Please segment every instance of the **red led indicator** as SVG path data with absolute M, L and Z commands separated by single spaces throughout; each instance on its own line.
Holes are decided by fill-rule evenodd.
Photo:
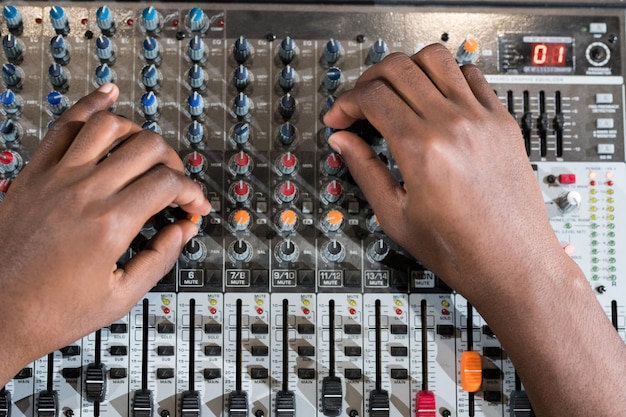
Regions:
M 81 24 L 84 25 L 82 26 L 87 25 L 88 21 L 88 19 L 87 18 L 83 18 L 82 20 L 81 18 Z
M 179 24 L 179 20 L 177 19 L 173 19 L 172 22 L 172 26 L 177 27 Z
M 613 181 L 609 181 L 611 180 L 607 181 L 607 186 L 612 186 L 613 185 Z
M 41 24 L 42 22 L 42 18 L 36 18 L 35 20 L 36 24 Z
M 162 309 L 165 314 L 169 314 L 170 313 L 170 309 L 168 307 L 164 306 L 163 305 Z
M 212 315 L 215 315 L 217 313 L 217 309 L 213 307 L 212 306 L 209 310 Z
M 447 309 L 442 309 L 441 311 L 442 315 L 450 315 L 450 311 Z
M 262 315 L 264 311 L 262 308 L 258 307 L 256 310 L 256 311 L 258 315 Z
M 398 308 L 397 309 L 396 307 L 395 312 L 397 315 L 401 315 L 403 313 L 402 309 Z
M 355 308 L 351 308 L 350 307 L 349 312 L 351 315 L 356 315 L 357 312 Z
M 223 21 L 225 20 L 221 19 L 217 22 L 217 26 L 220 27 L 224 27 L 225 22 Z
M 134 24 L 134 20 L 131 18 L 130 18 L 126 20 L 126 24 L 129 26 L 132 26 Z
M 595 186 L 596 184 L 595 180 L 591 180 L 590 182 L 590 186 Z
M 533 43 L 531 46 L 531 58 L 533 66 L 565 66 L 566 62 L 566 48 L 564 43 Z
M 306 307 L 302 308 L 302 310 L 303 314 L 308 315 L 310 314 L 310 310 L 307 308 Z

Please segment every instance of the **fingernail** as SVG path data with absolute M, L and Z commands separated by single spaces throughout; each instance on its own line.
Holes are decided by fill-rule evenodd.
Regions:
M 105 83 L 98 88 L 97 91 L 102 93 L 107 94 L 111 93 L 113 91 L 114 85 L 113 83 Z
M 342 153 L 340 147 L 335 139 L 335 135 L 334 134 L 330 136 L 329 135 L 328 142 L 329 146 L 337 153 L 340 154 Z

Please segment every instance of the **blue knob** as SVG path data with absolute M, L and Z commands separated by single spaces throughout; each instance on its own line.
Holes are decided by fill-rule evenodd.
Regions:
M 242 90 L 246 88 L 249 84 L 251 78 L 249 69 L 243 65 L 239 65 L 235 70 L 233 76 L 233 84 L 238 90 Z
M 205 75 L 203 70 L 198 64 L 194 64 L 190 69 L 188 73 L 188 82 L 192 89 L 196 90 L 197 89 L 201 89 L 204 83 Z
M 330 67 L 327 71 L 323 80 L 324 85 L 328 91 L 334 91 L 340 86 L 342 79 L 342 72 L 339 68 L 335 67 Z
M 333 95 L 329 95 L 324 103 L 321 114 L 322 114 L 322 116 L 328 112 L 334 103 L 336 99 L 337 98 Z
M 287 122 L 280 126 L 279 131 L 279 141 L 285 145 L 289 145 L 294 142 L 296 130 L 294 126 L 291 123 Z
M 60 92 L 56 91 L 52 91 L 47 95 L 47 99 L 48 107 L 53 115 L 58 116 L 62 114 L 69 106 L 66 98 Z
M 23 71 L 18 67 L 11 63 L 6 63 L 2 65 L 2 77 L 4 82 L 8 87 L 12 87 L 19 86 L 22 80 L 23 75 Z
M 295 42 L 291 37 L 287 36 L 287 37 L 283 39 L 279 47 L 278 53 L 280 58 L 282 62 L 286 64 L 292 61 L 295 56 L 296 52 L 296 46 Z
M 281 116 L 286 119 L 290 118 L 294 114 L 296 107 L 296 100 L 290 93 L 286 93 L 280 100 L 278 109 Z
M 0 135 L 5 143 L 14 142 L 18 140 L 19 134 L 19 129 L 17 124 L 10 119 L 4 119 L 0 124 Z
M 57 35 L 52 37 L 50 41 L 50 51 L 53 58 L 58 61 L 65 64 L 69 62 L 69 54 L 65 40 L 62 35 Z
M 9 30 L 16 29 L 20 28 L 23 24 L 22 17 L 20 13 L 17 8 L 12 5 L 8 5 L 3 8 L 3 16 Z
M 204 100 L 202 96 L 195 90 L 187 99 L 188 108 L 189 112 L 192 117 L 197 117 L 203 114 L 204 108 Z
M 2 46 L 6 55 L 7 59 L 12 60 L 18 60 L 22 55 L 23 49 L 21 44 L 17 38 L 12 34 L 10 33 L 3 37 L 2 42 Z
M 329 64 L 333 64 L 338 61 L 342 53 L 342 47 L 339 41 L 331 38 L 327 43 L 324 50 L 324 57 L 325 61 Z
M 108 35 L 112 35 L 114 30 L 114 18 L 113 14 L 108 6 L 105 5 L 98 8 L 96 12 L 96 22 L 98 26 L 102 31 L 109 32 Z
M 159 55 L 159 45 L 156 39 L 152 37 L 148 36 L 144 40 L 142 44 L 142 49 L 145 60 L 156 60 Z
M 204 42 L 198 35 L 195 35 L 190 41 L 189 45 L 188 52 L 190 59 L 194 62 L 199 62 L 203 60 L 204 56 L 204 51 L 205 47 Z
M 381 61 L 388 53 L 388 49 L 387 45 L 384 40 L 379 38 L 371 47 L 369 51 L 369 59 L 371 63 L 377 63 Z
M 159 13 L 157 11 L 154 7 L 150 6 L 151 7 L 144 8 L 142 12 L 142 20 L 144 28 L 149 32 L 153 32 L 159 29 L 160 19 Z
M 141 73 L 143 85 L 148 89 L 152 89 L 156 87 L 159 83 L 159 79 L 158 72 L 154 64 L 150 64 L 152 65 L 147 65 L 143 67 Z
M 54 63 L 49 66 L 48 71 L 48 75 L 51 83 L 53 87 L 58 88 L 66 88 L 68 80 L 67 74 L 65 70 L 59 63 Z
M 105 63 L 96 67 L 95 74 L 96 83 L 99 85 L 102 85 L 106 83 L 113 82 L 113 73 L 109 66 Z
M 50 19 L 53 27 L 58 34 L 67 35 L 70 31 L 68 23 L 68 19 L 66 14 L 63 8 L 59 6 L 53 6 L 50 10 Z
M 191 144 L 197 144 L 201 142 L 203 138 L 204 134 L 204 129 L 201 123 L 195 120 L 187 127 L 186 137 Z
M 248 114 L 250 107 L 250 102 L 248 96 L 242 92 L 241 92 L 235 97 L 233 105 L 233 110 L 236 116 L 240 117 L 244 117 Z
M 240 36 L 234 43 L 233 52 L 234 57 L 237 62 L 241 64 L 246 61 L 249 57 L 251 53 L 251 49 L 248 40 L 244 36 Z
M 108 37 L 104 35 L 100 35 L 96 41 L 96 47 L 97 55 L 101 61 L 107 62 L 111 63 L 114 59 L 113 54 L 113 47 L 112 43 Z
M 14 115 L 20 112 L 21 106 L 21 98 L 15 94 L 12 90 L 9 89 L 4 91 L 0 94 L 0 101 L 2 104 L 4 111 L 7 115 Z
M 207 24 L 207 19 L 202 9 L 198 8 L 192 8 L 189 12 L 188 17 L 189 27 L 192 32 L 202 31 L 206 28 Z
M 146 117 L 151 117 L 156 115 L 158 111 L 158 101 L 156 95 L 151 91 L 143 94 L 141 98 L 141 106 L 144 113 Z
M 248 142 L 250 137 L 250 127 L 248 123 L 244 122 L 239 122 L 233 127 L 232 138 L 237 144 L 243 145 Z
M 295 69 L 289 65 L 287 65 L 280 72 L 278 81 L 280 86 L 283 90 L 288 91 L 292 89 L 295 84 L 297 75 Z
M 147 130 L 151 130 L 159 134 L 162 134 L 162 131 L 159 125 L 154 121 L 146 121 L 141 125 L 142 129 Z

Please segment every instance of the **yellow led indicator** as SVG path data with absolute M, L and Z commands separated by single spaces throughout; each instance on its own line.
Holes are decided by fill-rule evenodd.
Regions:
M 163 298 L 162 301 L 164 305 L 170 305 L 170 299 L 167 298 Z
M 590 216 L 591 220 L 595 221 L 596 219 L 597 221 L 597 216 L 594 214 Z
M 442 306 L 445 307 L 449 307 L 450 305 L 449 301 L 447 300 L 442 300 L 441 303 Z
M 591 189 L 589 192 L 591 193 L 589 194 L 595 195 L 596 194 L 596 190 L 595 189 Z
M 256 303 L 258 306 L 262 306 L 264 303 L 263 299 L 259 299 L 261 298 L 257 299 L 256 298 Z
M 607 199 L 607 203 L 611 204 L 614 203 L 614 198 L 610 197 L 608 198 Z
M 310 300 L 308 298 L 304 298 L 302 301 L 303 305 L 305 306 L 309 306 L 310 304 Z
M 210 299 L 209 303 L 211 303 L 209 304 L 213 306 L 217 305 L 217 300 L 215 299 Z
M 353 307 L 357 305 L 356 301 L 354 299 L 350 299 L 349 301 L 349 305 Z
M 403 306 L 403 303 L 401 299 L 396 299 L 395 302 L 396 306 Z
M 614 190 L 612 189 L 608 189 L 607 192 L 609 195 L 613 195 L 614 194 Z

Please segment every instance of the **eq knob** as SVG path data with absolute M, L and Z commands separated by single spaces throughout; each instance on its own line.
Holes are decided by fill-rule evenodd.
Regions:
M 280 71 L 278 81 L 279 86 L 285 91 L 291 90 L 294 86 L 297 80 L 297 74 L 295 70 L 291 65 L 287 65 Z
M 14 64 L 20 64 L 23 60 L 23 46 L 21 42 L 17 37 L 10 33 L 2 38 L 2 46 L 6 57 L 8 61 Z
M 187 158 L 186 165 L 188 171 L 193 174 L 197 174 L 201 172 L 204 168 L 205 162 L 203 155 L 197 152 L 192 152 L 194 153 L 189 154 Z
M 96 25 L 100 28 L 101 32 L 107 36 L 113 36 L 116 31 L 115 23 L 113 14 L 111 10 L 108 6 L 104 5 L 96 9 Z
M 51 23 L 56 33 L 64 36 L 69 34 L 70 28 L 68 20 L 67 15 L 62 7 L 58 6 L 52 6 L 49 13 Z
M 338 241 L 334 239 L 325 242 L 322 246 L 321 251 L 321 255 L 325 261 L 331 263 L 344 261 L 343 260 L 345 257 L 345 249 L 343 245 Z
M 279 102 L 278 110 L 280 115 L 285 119 L 291 118 L 294 114 L 296 110 L 296 101 L 294 97 L 289 93 L 282 96 Z
M 205 44 L 201 37 L 195 34 L 190 40 L 188 48 L 188 54 L 191 61 L 195 63 L 204 63 L 205 48 Z
M 326 44 L 324 49 L 323 56 L 324 60 L 330 65 L 331 65 L 337 62 L 343 53 L 343 49 L 339 41 L 333 38 L 331 38 Z
M 49 66 L 48 71 L 48 75 L 51 85 L 56 89 L 61 90 L 65 90 L 69 87 L 68 78 L 67 72 L 64 67 L 57 63 L 54 63 Z
M 379 239 L 370 243 L 367 248 L 366 251 L 367 256 L 374 262 L 380 262 L 386 258 L 389 253 L 390 249 L 388 244 L 382 239 Z
M 286 152 L 279 157 L 276 162 L 276 167 L 281 174 L 286 175 L 290 175 L 294 173 L 297 167 L 298 159 L 290 152 Z
M 189 12 L 187 18 L 188 25 L 189 29 L 193 32 L 202 32 L 206 30 L 209 22 L 207 16 L 201 8 L 193 7 Z
M 294 141 L 296 137 L 296 131 L 295 126 L 288 122 L 286 122 L 279 127 L 278 138 L 281 143 L 286 146 L 291 145 Z
M 280 203 L 289 203 L 293 202 L 296 198 L 298 193 L 298 189 L 295 183 L 289 180 L 279 184 L 276 188 L 274 193 L 276 200 Z
M 336 153 L 331 153 L 325 157 L 322 164 L 322 168 L 324 173 L 329 176 L 336 176 L 342 173 L 345 169 L 345 165 L 342 158 L 340 154 Z
M 51 113 L 55 116 L 59 116 L 68 109 L 69 105 L 66 97 L 58 91 L 52 91 L 47 95 L 47 99 L 48 107 Z
M 229 161 L 229 167 L 231 171 L 234 175 L 247 175 L 251 172 L 252 168 L 252 159 L 247 153 L 242 150 L 231 157 Z
M 294 210 L 290 209 L 286 209 L 279 212 L 276 218 L 276 224 L 280 232 L 284 232 L 288 233 L 293 232 L 296 228 L 298 224 L 299 216 Z
M 293 60 L 296 55 L 297 51 L 297 47 L 295 41 L 291 37 L 287 36 L 281 42 L 279 46 L 278 53 L 279 58 L 284 64 L 288 64 Z
M 336 67 L 332 67 L 327 70 L 323 80 L 323 85 L 329 92 L 333 92 L 338 89 L 341 85 L 343 80 L 342 70 Z
M 293 262 L 298 258 L 299 254 L 299 250 L 297 245 L 291 240 L 284 240 L 278 244 L 276 248 L 276 255 L 279 261 L 288 262 Z
M 238 239 L 238 240 L 234 242 L 231 246 L 229 251 L 231 256 L 235 261 L 242 262 L 246 261 L 250 258 L 252 254 L 252 250 L 249 243 L 242 239 Z
M 322 200 L 328 204 L 336 203 L 340 201 L 343 196 L 343 187 L 338 181 L 334 180 L 322 187 L 321 196 Z
M 251 225 L 252 215 L 248 210 L 244 209 L 237 209 L 230 215 L 229 222 L 234 231 L 244 231 L 249 229 Z
M 155 32 L 159 31 L 161 17 L 157 10 L 152 6 L 142 9 L 142 19 L 141 21 L 144 28 L 147 32 Z
M 233 108 L 232 106 L 233 111 L 237 117 L 242 118 L 249 114 L 250 106 L 250 100 L 247 95 L 242 92 L 240 92 L 235 98 L 233 102 Z
M 187 128 L 185 134 L 186 139 L 192 144 L 195 145 L 201 143 L 204 137 L 204 130 L 203 125 L 196 120 L 194 120 Z
M 582 200 L 581 194 L 577 191 L 570 191 L 563 194 L 558 197 L 557 203 L 562 213 L 568 213 L 573 211 L 579 208 L 581 204 Z
M 248 40 L 244 36 L 240 36 L 235 42 L 233 46 L 233 57 L 237 63 L 242 64 L 249 59 L 252 53 L 252 50 Z
M 204 100 L 201 94 L 200 95 L 197 91 L 193 91 L 188 97 L 187 101 L 188 111 L 192 118 L 200 118 L 204 113 Z
M 0 95 L 0 100 L 4 113 L 8 116 L 15 116 L 19 114 L 21 110 L 22 105 L 22 101 L 21 97 L 17 95 L 10 89 L 3 91 Z
M 183 247 L 183 253 L 189 260 L 194 261 L 199 261 L 203 260 L 206 256 L 206 247 L 200 240 L 193 238 Z
M 249 141 L 250 137 L 250 127 L 248 123 L 244 122 L 238 122 L 233 128 L 231 137 L 236 144 L 240 145 L 244 145 Z
M 7 176 L 13 176 L 18 173 L 21 168 L 23 164 L 22 157 L 16 152 L 9 150 L 5 150 L 0 153 L 0 174 Z
M 321 226 L 325 231 L 330 232 L 334 232 L 339 231 L 342 227 L 344 223 L 344 216 L 341 211 L 336 209 L 331 209 L 333 210 L 326 211 L 322 216 L 321 222 Z
M 147 90 L 152 90 L 157 91 L 159 88 L 160 80 L 160 76 L 158 70 L 154 64 L 149 64 L 151 65 L 146 65 L 142 68 L 141 73 L 141 79 L 144 86 Z
M 3 7 L 3 16 L 6 23 L 7 27 L 11 33 L 17 36 L 21 35 L 23 31 L 23 20 L 20 12 L 14 5 L 8 5 Z
M 245 203 L 249 201 L 252 194 L 251 186 L 245 181 L 241 180 L 233 184 L 230 188 L 229 193 L 233 201 L 241 203 Z
M 157 97 L 153 91 L 148 91 L 142 95 L 140 101 L 141 107 L 146 118 L 151 119 L 158 117 L 158 110 L 159 106 Z
M 189 70 L 187 76 L 187 80 L 191 88 L 198 91 L 204 90 L 205 86 L 204 85 L 206 76 L 204 70 L 195 62 Z
M 248 68 L 243 65 L 239 65 L 235 70 L 233 74 L 233 85 L 239 90 L 244 90 L 251 82 L 252 76 Z
M 24 76 L 23 70 L 19 67 L 11 63 L 6 63 L 2 65 L 1 73 L 3 81 L 7 87 L 12 89 L 17 90 L 21 89 Z
M 330 109 L 334 103 L 336 99 L 336 97 L 335 96 L 331 94 L 332 95 L 328 95 L 325 101 L 321 112 L 321 116 L 324 116 Z
M 104 63 L 97 66 L 95 70 L 95 79 L 97 84 L 100 85 L 111 82 L 114 82 L 115 79 L 113 70 L 105 63 Z
M 159 44 L 155 38 L 150 36 L 147 36 L 142 43 L 142 54 L 148 63 L 154 64 L 157 66 L 161 66 L 162 60 L 160 53 L 160 48 Z
M 388 49 L 387 45 L 385 41 L 379 38 L 370 48 L 368 56 L 370 62 L 373 64 L 380 62 L 388 53 Z
M 21 135 L 20 131 L 22 131 L 20 127 L 17 123 L 10 119 L 4 119 L 0 124 L 0 135 L 1 141 L 5 143 L 5 144 L 16 143 L 19 139 Z
M 151 130 L 161 135 L 162 134 L 162 130 L 158 124 L 154 121 L 148 120 L 149 121 L 145 121 L 142 125 L 141 128 L 147 130 Z
M 460 46 L 457 51 L 456 56 L 456 60 L 459 65 L 474 64 L 477 60 L 479 56 L 479 45 L 477 40 L 472 37 L 467 37 L 464 41 Z
M 65 38 L 61 35 L 57 35 L 51 38 L 49 46 L 51 55 L 58 64 L 65 65 L 70 62 L 70 56 L 69 52 Z
M 100 35 L 96 40 L 96 52 L 99 59 L 102 63 L 106 63 L 110 65 L 114 64 L 116 60 L 113 44 L 111 40 L 105 35 Z

